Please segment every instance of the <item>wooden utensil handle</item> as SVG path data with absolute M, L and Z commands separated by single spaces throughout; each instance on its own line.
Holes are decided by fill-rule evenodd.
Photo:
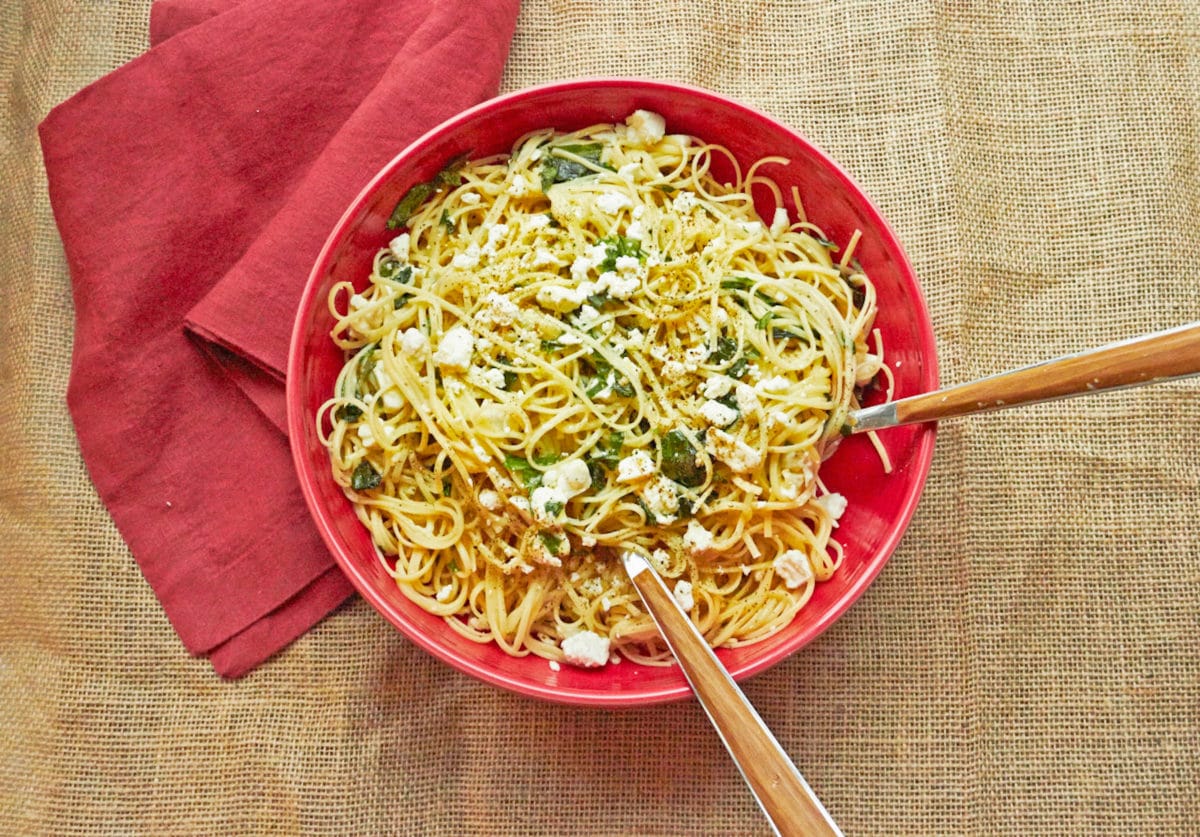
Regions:
M 840 831 L 805 780 L 695 627 L 675 602 L 672 594 L 642 556 L 630 553 L 624 558 L 631 580 L 654 618 L 707 714 L 767 817 L 780 835 L 841 835 Z
M 1200 323 L 1192 323 L 1178 328 L 1108 345 L 1078 354 L 1063 357 L 931 393 L 909 397 L 895 402 L 895 424 L 903 424 L 948 418 L 1117 388 L 1136 386 L 1162 380 L 1200 374 Z

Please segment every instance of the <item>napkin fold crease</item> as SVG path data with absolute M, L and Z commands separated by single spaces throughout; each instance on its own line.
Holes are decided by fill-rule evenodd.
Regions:
M 344 208 L 380 167 L 428 128 L 497 92 L 516 18 L 517 0 L 328 3 L 315 0 L 158 0 L 151 9 L 151 49 L 53 109 L 39 127 L 50 197 L 71 273 L 76 322 L 68 400 L 82 455 L 98 492 L 189 653 L 206 655 L 220 675 L 239 677 L 297 638 L 353 591 L 324 547 L 305 508 L 288 450 L 283 378 L 294 311 L 315 256 Z

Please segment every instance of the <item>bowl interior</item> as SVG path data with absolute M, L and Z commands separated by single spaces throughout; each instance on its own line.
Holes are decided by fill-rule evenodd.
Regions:
M 863 232 L 856 254 L 877 289 L 885 356 L 895 375 L 897 398 L 937 387 L 936 350 L 928 314 L 911 268 L 889 226 L 849 177 L 820 151 L 777 121 L 711 92 L 672 84 L 635 80 L 579 80 L 530 89 L 489 101 L 443 124 L 403 151 L 370 182 L 330 235 L 305 289 L 295 325 L 288 371 L 289 434 L 300 481 L 318 528 L 340 565 L 364 597 L 410 639 L 449 664 L 484 681 L 528 695 L 559 702 L 615 706 L 662 702 L 691 694 L 678 668 L 645 667 L 626 662 L 591 671 L 564 666 L 557 673 L 537 657 L 512 658 L 494 646 L 469 642 L 402 596 L 379 564 L 367 534 L 331 476 L 328 455 L 317 439 L 314 414 L 330 393 L 344 359 L 329 337 L 333 322 L 325 303 L 332 283 L 348 279 L 363 286 L 375 252 L 393 236 L 384 224 L 396 202 L 412 184 L 431 178 L 448 160 L 465 151 L 477 156 L 507 151 L 522 134 L 548 127 L 569 131 L 602 122 L 619 122 L 639 107 L 663 114 L 669 132 L 690 134 L 725 145 L 743 166 L 769 154 L 787 157 L 791 163 L 765 169 L 787 193 L 796 185 L 807 213 L 833 240 L 844 243 L 856 229 Z M 816 637 L 848 608 L 881 569 L 913 515 L 931 460 L 934 436 L 932 425 L 886 430 L 881 437 L 895 469 L 885 475 L 868 438 L 847 438 L 820 473 L 828 488 L 845 494 L 850 504 L 835 535 L 845 549 L 845 561 L 832 580 L 818 586 L 810 602 L 787 629 L 758 644 L 717 653 L 736 679 L 749 676 L 777 662 Z

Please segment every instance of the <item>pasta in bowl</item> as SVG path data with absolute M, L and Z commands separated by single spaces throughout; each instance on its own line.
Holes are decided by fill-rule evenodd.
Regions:
M 823 467 L 863 389 L 881 381 L 917 391 L 936 383 L 928 324 L 911 271 L 886 225 L 838 168 L 775 122 L 703 91 L 648 82 L 567 82 L 492 101 L 430 133 L 376 178 L 330 238 L 301 305 L 289 374 L 289 417 L 302 483 L 325 539 L 361 591 L 409 636 L 457 667 L 499 685 L 553 700 L 617 705 L 682 697 L 688 691 L 616 558 L 618 548 L 644 550 L 736 677 L 755 672 L 785 656 L 828 624 L 877 572 L 912 514 L 932 449 L 932 431 L 911 430 L 871 447 L 853 438 Z M 759 123 L 752 134 L 728 130 L 729 115 Z M 814 173 L 832 176 L 838 192 L 814 188 Z M 862 481 L 884 492 L 856 504 Z M 906 323 L 894 346 L 888 322 Z M 854 484 L 840 485 L 843 462 Z

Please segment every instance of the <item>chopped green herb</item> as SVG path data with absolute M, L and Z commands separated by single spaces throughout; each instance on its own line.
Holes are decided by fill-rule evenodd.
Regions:
M 629 398 L 634 396 L 636 391 L 632 384 L 627 380 L 617 376 L 613 385 L 613 389 L 615 393 L 623 397 Z
M 591 489 L 595 492 L 602 490 L 607 484 L 607 473 L 605 468 L 597 460 L 587 462 L 591 483 Z
M 599 243 L 606 246 L 606 257 L 598 266 L 601 271 L 612 271 L 616 269 L 616 260 L 621 257 L 635 257 L 644 262 L 646 255 L 642 250 L 640 240 L 626 237 L 620 234 L 601 239 Z
M 550 340 L 542 339 L 540 345 L 541 351 L 548 353 L 553 353 L 563 348 L 563 344 L 555 340 Z
M 382 478 L 379 472 L 378 473 L 368 461 L 362 461 L 355 469 L 352 474 L 351 481 L 351 485 L 353 489 L 359 491 L 371 489 L 378 487 L 382 483 Z
M 442 497 L 450 497 L 452 492 L 452 480 L 448 478 L 444 478 L 442 481 Z
M 461 170 L 467 159 L 467 155 L 463 154 L 454 158 L 428 182 L 419 183 L 411 187 L 398 202 L 387 222 L 388 229 L 397 229 L 404 226 L 412 215 L 431 195 L 443 191 L 447 188 L 459 185 L 462 181 Z
M 604 307 L 611 299 L 606 291 L 597 294 L 593 294 L 587 297 L 587 303 L 598 310 Z
M 455 225 L 449 214 L 448 210 L 444 209 L 438 222 L 446 229 L 448 233 L 453 233 L 455 230 Z
M 663 474 L 674 481 L 688 487 L 695 487 L 704 483 L 705 469 L 697 463 L 697 450 L 680 430 L 672 430 L 663 436 L 660 445 L 662 463 L 661 468 Z
M 551 465 L 559 461 L 562 457 L 562 453 L 552 452 L 547 453 L 534 454 L 533 459 L 536 464 L 541 465 Z
M 735 361 L 726 372 L 726 376 L 736 379 L 742 378 L 747 372 L 749 365 L 749 361 L 746 356 L 742 356 Z
M 760 329 L 765 329 L 771 321 L 776 315 L 774 311 L 768 310 L 755 323 L 756 327 Z
M 729 361 L 735 356 L 738 346 L 738 342 L 732 338 L 723 336 L 718 339 L 718 343 L 716 348 L 709 356 L 707 360 L 710 362 L 717 361 Z
M 678 190 L 674 187 L 668 184 L 659 184 L 654 187 L 655 189 L 666 194 L 671 194 Z
M 336 409 L 335 415 L 338 420 L 348 421 L 352 421 L 362 416 L 363 412 L 357 405 L 351 404 L 345 404 Z
M 739 290 L 748 291 L 752 289 L 754 281 L 747 277 L 739 276 L 733 276 L 722 280 L 719 286 L 723 289 L 730 290 Z
M 545 511 L 552 516 L 556 516 L 562 512 L 564 508 L 564 503 L 560 501 L 548 501 L 544 506 Z
M 692 499 L 687 497 L 679 497 L 678 512 L 679 516 L 684 517 L 691 517 L 694 513 L 694 503 Z
M 560 228 L 561 224 L 555 219 L 551 213 L 547 212 L 548 213 L 543 213 L 545 217 L 549 219 L 548 226 L 553 229 Z
M 523 458 L 510 455 L 505 457 L 504 463 L 506 468 L 518 479 L 525 488 L 531 490 L 542 485 L 543 474 Z
M 552 146 L 542 160 L 541 183 L 542 191 L 546 192 L 550 186 L 578 178 L 593 173 L 591 168 L 579 162 L 555 155 L 555 151 L 567 152 L 598 166 L 612 170 L 600 161 L 603 146 L 599 143 Z
M 552 533 L 546 532 L 539 532 L 538 537 L 551 555 L 558 555 L 562 542 L 561 537 Z
M 781 328 L 774 328 L 772 331 L 772 337 L 777 340 L 796 339 L 803 339 L 803 337 L 798 333 Z
M 620 431 L 612 431 L 595 445 L 590 458 L 594 461 L 602 464 L 609 468 L 617 467 L 624 441 L 624 433 Z

